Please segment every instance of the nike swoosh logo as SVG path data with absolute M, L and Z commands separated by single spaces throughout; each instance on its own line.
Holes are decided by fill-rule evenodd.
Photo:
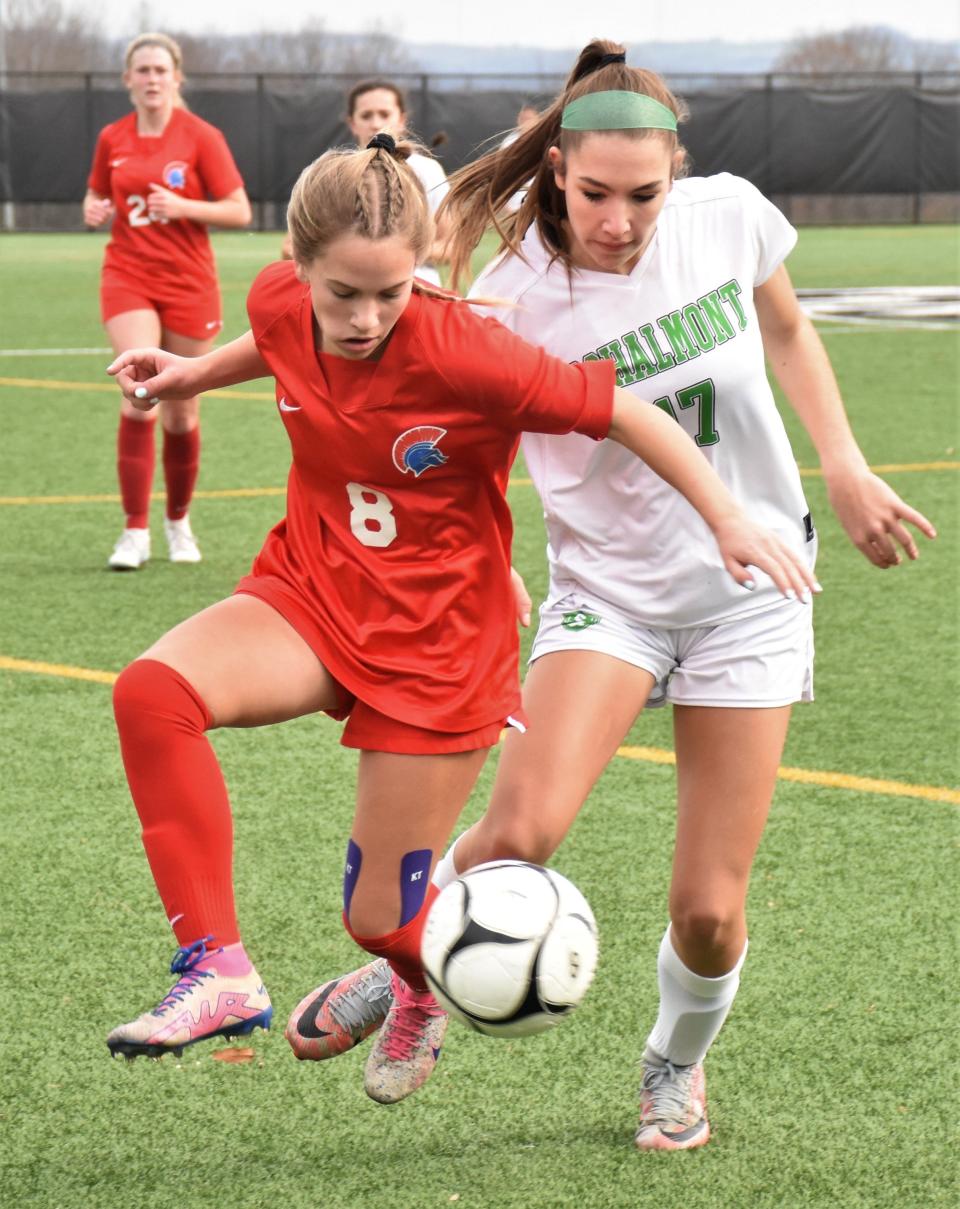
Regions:
M 110 166 L 115 168 L 119 166 L 126 161 L 127 157 L 120 157 L 122 158 L 115 159 L 110 162 Z
M 288 404 L 285 397 L 281 397 L 278 404 L 281 411 L 292 412 L 300 411 L 302 407 Z
M 338 984 L 340 980 L 336 980 L 321 993 L 301 1017 L 297 1024 L 297 1032 L 304 1038 L 321 1038 L 330 1035 L 328 1031 L 322 1029 L 318 1026 L 317 1017 L 322 1010 L 330 994 Z
M 220 319 L 215 321 L 206 322 L 205 326 L 207 330 L 211 330 L 217 328 L 223 323 Z

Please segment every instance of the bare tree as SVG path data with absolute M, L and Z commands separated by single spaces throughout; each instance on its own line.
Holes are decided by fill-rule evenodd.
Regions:
M 960 62 L 956 49 L 949 44 L 916 42 L 907 35 L 884 26 L 859 26 L 832 33 L 798 37 L 786 45 L 774 65 L 775 72 L 815 73 L 840 76 L 850 73 L 879 73 L 900 71 L 939 70 L 955 68 Z
M 88 70 L 103 64 L 106 42 L 100 20 L 72 9 L 59 0 L 6 0 L 4 18 L 7 68 L 12 71 L 69 71 Z

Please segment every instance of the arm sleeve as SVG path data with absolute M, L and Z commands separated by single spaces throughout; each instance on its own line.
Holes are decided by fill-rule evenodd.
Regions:
M 755 265 L 754 286 L 759 286 L 768 280 L 793 249 L 797 240 L 797 232 L 778 208 L 771 203 L 755 186 L 741 179 L 741 194 L 748 227 L 751 235 L 755 254 Z
M 225 138 L 220 130 L 204 122 L 198 144 L 199 158 L 197 167 L 200 178 L 208 195 L 215 200 L 220 200 L 236 190 L 245 186 Z
M 464 400 L 464 404 L 508 430 L 559 434 L 575 431 L 600 441 L 608 435 L 612 419 L 615 366 L 609 361 L 569 364 L 513 334 L 495 319 L 478 317 L 459 304 L 450 303 L 456 325 L 468 329 L 449 333 L 453 340 L 445 341 L 441 370 Z M 454 357 L 448 356 L 452 349 L 458 350 Z
M 90 189 L 104 197 L 111 197 L 111 176 L 109 164 L 110 148 L 106 130 L 101 130 L 97 140 L 87 184 Z

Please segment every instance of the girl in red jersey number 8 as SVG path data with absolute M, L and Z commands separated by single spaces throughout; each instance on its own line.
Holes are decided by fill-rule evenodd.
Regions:
M 232 155 L 220 131 L 187 111 L 181 97 L 181 51 L 176 42 L 162 33 L 143 33 L 126 48 L 124 78 L 135 112 L 104 128 L 98 138 L 83 206 L 84 222 L 94 229 L 113 221 L 101 277 L 101 315 L 115 353 L 152 343 L 187 357 L 209 352 L 222 323 L 220 296 L 207 226 L 242 227 L 250 223 L 251 209 Z M 107 563 L 115 570 L 137 570 L 150 556 L 149 508 L 155 460 L 154 420 L 123 401 L 116 459 L 125 519 L 123 531 Z M 164 528 L 172 561 L 193 563 L 201 559 L 188 514 L 199 463 L 199 400 L 195 397 L 168 401 L 160 410 L 164 435 L 163 463 L 167 494 Z
M 172 968 L 182 979 L 157 1008 L 114 1030 L 107 1042 L 113 1053 L 156 1055 L 219 1033 L 244 1033 L 270 1020 L 270 1001 L 239 939 L 231 878 L 231 815 L 223 779 L 204 732 L 212 727 L 264 725 L 319 711 L 347 719 L 342 742 L 360 749 L 357 800 L 344 877 L 344 925 L 361 946 L 390 965 L 394 1003 L 367 1066 L 368 1094 L 387 1103 L 405 1094 L 411 1065 L 422 1082 L 437 1059 L 445 1021 L 426 992 L 418 951 L 433 865 L 503 725 L 522 725 L 505 480 L 523 429 L 617 439 L 677 486 L 706 518 L 734 580 L 749 581 L 748 563 L 770 572 L 784 593 L 804 594 L 814 585 L 809 573 L 785 545 L 748 521 L 678 427 L 661 412 L 614 388 L 610 363 L 571 366 L 532 347 L 453 297 L 413 279 L 434 231 L 423 190 L 404 161 L 409 149 L 380 134 L 368 150 L 330 152 L 303 171 L 287 213 L 295 261 L 272 264 L 259 275 L 247 298 L 252 331 L 220 349 L 192 360 L 156 349 L 128 351 L 110 366 L 130 404 L 140 407 L 267 375 L 276 377 L 277 406 L 293 448 L 286 517 L 272 532 L 235 594 L 177 626 L 119 675 L 114 700 L 122 753 L 152 872 L 180 946 Z M 313 1019 L 318 1046 L 331 1035 Z

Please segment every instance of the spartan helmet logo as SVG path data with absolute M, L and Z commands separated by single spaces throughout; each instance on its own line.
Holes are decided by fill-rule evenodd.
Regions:
M 407 430 L 398 437 L 394 443 L 392 451 L 392 457 L 394 464 L 401 473 L 413 473 L 415 477 L 419 477 L 429 468 L 443 465 L 449 459 L 438 447 L 439 442 L 446 434 L 448 430 L 431 426 L 419 426 Z

